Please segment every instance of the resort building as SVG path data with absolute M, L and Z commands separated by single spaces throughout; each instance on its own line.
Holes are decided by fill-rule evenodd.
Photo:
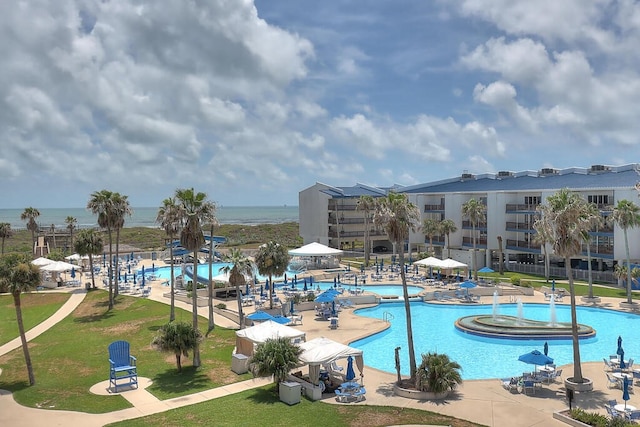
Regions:
M 594 280 L 613 280 L 612 270 L 615 264 L 626 261 L 624 231 L 609 219 L 618 200 L 627 199 L 639 205 L 640 173 L 639 163 L 621 166 L 594 165 L 587 168 L 545 169 L 519 172 L 502 171 L 495 174 L 474 175 L 466 173 L 454 178 L 411 186 L 398 186 L 381 188 L 358 184 L 346 188 L 318 183 L 299 192 L 300 233 L 305 243 L 316 242 L 344 250 L 362 251 L 365 225 L 364 212 L 358 209 L 358 202 L 363 195 L 381 197 L 392 191 L 407 194 L 410 201 L 419 208 L 421 219 L 452 220 L 458 229 L 449 235 L 449 247 L 452 257 L 464 262 L 469 260 L 469 251 L 473 246 L 473 227 L 462 215 L 462 205 L 472 198 L 478 200 L 486 206 L 486 223 L 476 225 L 477 248 L 483 253 L 477 257 L 479 266 L 497 267 L 500 250 L 509 270 L 544 273 L 544 251 L 535 238 L 534 224 L 537 206 L 545 203 L 547 197 L 564 188 L 577 192 L 588 201 L 596 204 L 604 219 L 602 226 L 592 230 L 589 250 L 594 272 Z M 392 252 L 393 248 L 383 230 L 376 229 L 371 220 L 369 224 L 372 252 Z M 410 253 L 428 251 L 431 239 L 419 230 L 411 234 L 403 249 Z M 640 228 L 627 229 L 630 254 L 632 264 L 640 259 Z M 447 255 L 445 235 L 432 238 L 436 255 Z M 572 260 L 572 266 L 577 270 L 587 270 L 587 245 L 583 249 L 583 257 Z M 558 268 L 550 274 L 564 276 L 564 267 L 561 259 L 552 259 L 552 266 Z

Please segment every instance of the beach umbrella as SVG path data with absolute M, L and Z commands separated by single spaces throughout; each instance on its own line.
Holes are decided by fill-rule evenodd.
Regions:
M 284 281 L 283 279 L 284 284 L 287 284 L 287 276 L 285 272 L 284 277 Z
M 361 267 L 360 270 L 362 274 L 364 271 L 364 264 L 361 264 Z
M 297 282 L 297 274 L 295 274 L 294 277 L 294 284 L 298 283 Z
M 384 267 L 384 260 L 382 257 L 380 263 L 381 268 Z
M 152 272 L 155 272 L 155 263 L 152 263 Z
M 75 278 L 76 276 L 75 268 L 72 268 L 71 271 L 70 276 L 71 274 L 71 278 Z
M 379 274 L 379 266 L 376 262 L 376 274 Z
M 334 301 L 336 296 L 336 294 L 326 291 L 317 296 L 314 300 L 316 302 L 324 303 L 328 303 Z
M 267 291 L 269 290 L 270 284 L 269 279 L 266 279 L 265 284 L 265 288 L 263 288 Z
M 353 360 L 352 356 L 348 356 L 347 361 L 347 368 L 345 376 L 345 380 L 350 381 L 354 379 L 355 379 L 355 372 L 353 368 Z
M 128 281 L 128 273 L 125 272 L 124 275 L 124 282 L 127 283 Z
M 143 269 L 143 273 L 141 277 L 141 287 L 144 287 L 145 285 L 145 279 L 146 281 L 144 273 L 144 266 Z
M 354 279 L 355 286 L 357 286 L 358 282 L 357 284 L 358 280 L 357 276 L 355 276 Z
M 472 273 L 470 269 L 468 272 L 468 279 L 471 280 L 472 278 Z
M 494 270 L 489 267 L 486 267 L 486 266 L 478 270 L 478 273 L 494 273 Z
M 306 292 L 308 291 L 307 281 L 305 277 L 304 280 L 303 291 Z
M 279 316 L 273 316 L 271 320 L 275 322 L 280 324 L 285 325 L 291 322 L 291 319 L 288 318 L 283 316 L 277 315 Z
M 468 291 L 470 288 L 474 288 L 477 286 L 474 282 L 470 281 L 465 281 L 459 284 L 460 288 L 462 288 L 466 289 L 466 292 L 468 296 Z
M 131 251 L 130 256 L 131 261 L 135 260 L 134 259 L 134 253 L 132 252 Z
M 103 268 L 106 267 L 106 253 L 103 252 Z
M 336 315 L 335 302 L 335 298 L 334 301 L 333 299 L 331 303 L 332 305 L 332 311 L 331 315 L 335 317 Z
M 555 279 L 552 279 L 552 292 L 555 292 Z
M 523 354 L 524 355 L 519 356 L 518 360 L 525 363 L 529 364 L 538 365 L 542 366 L 543 365 L 553 364 L 553 359 L 545 355 L 537 350 L 533 350 L 532 352 Z
M 247 283 L 246 282 L 245 291 L 245 296 L 250 294 L 249 284 Z
M 350 264 L 348 261 L 347 265 L 348 263 L 347 268 L 347 270 L 350 271 L 351 269 L 350 268 Z
M 334 277 L 334 287 L 337 287 L 337 279 L 338 278 Z
M 619 355 L 624 353 L 622 347 L 622 338 L 623 337 L 619 336 L 617 342 L 617 349 L 616 354 L 618 354 Z
M 290 312 L 292 315 L 295 311 L 294 304 L 294 299 L 291 299 L 290 302 Z
M 546 357 L 548 354 L 548 342 L 546 342 L 544 343 L 543 352 Z
M 273 320 L 274 317 L 270 314 L 260 310 L 257 311 L 248 315 L 247 318 L 254 321 L 260 321 Z
M 137 274 L 133 274 L 133 284 L 135 285 L 137 284 L 137 280 L 136 278 Z
M 261 297 L 264 296 L 264 287 L 262 284 L 260 287 L 260 295 Z
M 309 276 L 309 283 L 311 287 L 313 284 L 313 276 Z
M 626 375 L 623 378 L 623 393 L 622 398 L 625 402 L 625 408 L 626 410 L 627 401 L 630 400 L 629 391 L 629 380 Z
M 408 269 L 409 265 L 407 264 L 404 265 L 405 271 L 405 273 L 408 273 Z
M 131 264 L 127 264 L 127 269 L 128 273 L 131 273 Z
M 626 365 L 624 361 L 624 350 L 621 350 L 620 355 L 620 365 L 619 365 L 621 370 L 625 369 L 626 367 Z

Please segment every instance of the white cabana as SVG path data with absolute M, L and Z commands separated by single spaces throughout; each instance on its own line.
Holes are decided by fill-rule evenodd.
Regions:
M 427 257 L 429 258 L 422 259 L 414 262 L 413 264 L 416 265 L 429 267 L 442 268 L 443 261 L 437 258 L 433 257 Z
M 33 264 L 40 267 L 46 265 L 50 264 L 55 262 L 56 261 L 47 258 L 41 257 L 40 257 L 30 262 Z
M 343 251 L 338 249 L 332 248 L 316 242 L 314 242 L 296 249 L 288 250 L 289 255 L 294 256 L 299 256 L 303 257 L 310 256 L 338 256 L 343 254 Z
M 448 258 L 442 261 L 442 263 L 441 268 L 448 269 L 458 269 L 463 268 L 467 269 L 468 265 L 450 258 Z
M 89 259 L 89 256 L 87 255 L 82 256 L 77 253 L 74 253 L 74 254 L 67 256 L 64 258 L 68 261 L 78 261 L 82 259 Z
M 300 347 L 303 350 L 299 357 L 300 362 L 309 365 L 309 380 L 317 386 L 319 382 L 320 366 L 324 364 L 328 364 L 335 360 L 350 356 L 354 357 L 356 366 L 362 376 L 363 369 L 364 365 L 363 360 L 363 351 L 358 349 L 347 346 L 324 337 L 320 337 L 301 344 Z
M 69 271 L 79 266 L 61 261 L 55 261 L 39 267 L 43 271 L 58 272 L 62 272 Z
M 283 337 L 293 339 L 304 339 L 305 332 L 283 325 L 271 320 L 269 320 L 248 328 L 236 331 L 236 353 L 248 356 L 253 356 L 255 345 L 266 342 L 269 339 L 274 339 Z

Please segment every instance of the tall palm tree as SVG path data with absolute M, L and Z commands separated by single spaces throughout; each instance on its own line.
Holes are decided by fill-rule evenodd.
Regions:
M 4 254 L 5 250 L 5 240 L 6 238 L 10 238 L 13 234 L 10 223 L 2 222 L 4 223 L 0 223 L 0 228 L 1 250 L 0 254 Z
M 632 305 L 632 295 L 631 290 L 632 286 L 630 256 L 627 229 L 640 226 L 640 207 L 628 200 L 624 199 L 619 201 L 614 208 L 612 218 L 617 225 L 623 230 L 625 243 L 625 248 L 627 272 L 627 303 Z
M 472 226 L 473 244 L 472 267 L 474 280 L 478 281 L 477 268 L 476 251 L 477 241 L 476 228 L 478 225 L 486 220 L 486 206 L 478 200 L 474 198 L 472 198 L 462 205 L 462 213 L 464 217 L 468 218 Z
M 174 196 L 163 200 L 162 205 L 158 210 L 156 221 L 165 232 L 169 239 L 170 261 L 170 317 L 169 321 L 171 322 L 175 320 L 175 287 L 174 268 L 173 243 L 175 238 L 180 231 L 182 225 L 180 207 L 176 202 Z
M 450 234 L 457 232 L 457 227 L 454 221 L 450 219 L 445 219 L 440 222 L 439 228 L 442 234 L 446 236 L 447 252 L 447 257 L 450 258 Z
M 193 275 L 192 298 L 192 321 L 194 329 L 198 329 L 197 295 L 198 278 L 197 274 L 198 258 L 198 252 L 205 242 L 202 225 L 210 221 L 215 211 L 215 205 L 207 199 L 207 195 L 202 192 L 195 192 L 193 188 L 188 189 L 177 189 L 175 195 L 176 199 L 180 204 L 180 210 L 184 227 L 180 232 L 180 243 L 186 249 L 193 252 Z M 193 367 L 199 367 L 201 363 L 200 356 L 199 345 L 196 345 L 193 352 Z
M 430 246 L 430 253 L 432 254 L 434 253 L 433 246 L 433 237 L 440 234 L 440 228 L 439 226 L 440 222 L 434 219 L 430 218 L 425 218 L 422 223 L 422 232 L 429 238 Z
M 72 216 L 68 216 L 65 218 L 65 222 L 68 226 L 66 227 L 70 234 L 70 243 L 71 247 L 74 247 L 74 232 L 77 228 L 77 222 L 78 224 L 77 218 L 76 218 Z
M 240 328 L 244 328 L 244 317 L 242 307 L 242 299 L 240 286 L 245 285 L 248 277 L 253 277 L 255 266 L 253 262 L 243 254 L 241 250 L 233 247 L 223 259 L 229 264 L 221 268 L 220 271 L 229 275 L 229 283 L 233 286 L 235 286 L 238 306 Z
M 268 276 L 270 286 L 269 291 L 270 309 L 273 309 L 273 276 L 277 277 L 282 276 L 285 272 L 289 263 L 290 257 L 286 248 L 278 243 L 273 241 L 270 241 L 258 247 L 258 251 L 255 256 L 255 261 L 259 273 L 264 276 Z
M 27 342 L 22 315 L 21 304 L 21 294 L 35 288 L 41 284 L 41 276 L 39 268 L 28 261 L 24 256 L 17 255 L 11 256 L 3 257 L 0 266 L 0 283 L 6 286 L 13 297 L 17 322 L 28 374 L 29 384 L 33 386 L 36 382 Z
M 32 238 L 32 250 L 33 252 L 33 247 L 36 241 L 35 233 L 38 229 L 38 225 L 36 219 L 41 215 L 38 209 L 31 207 L 27 207 L 23 212 L 20 217 L 22 221 L 27 221 L 26 228 L 31 232 Z
M 374 214 L 374 223 L 384 229 L 388 237 L 399 250 L 399 260 L 404 299 L 407 330 L 407 338 L 409 355 L 410 371 L 411 381 L 415 380 L 416 372 L 416 358 L 414 347 L 411 319 L 411 311 L 405 272 L 404 265 L 404 242 L 409 236 L 410 231 L 415 231 L 419 226 L 419 221 L 420 215 L 418 209 L 413 203 L 409 202 L 407 195 L 391 192 L 385 197 L 379 199 Z
M 371 248 L 370 247 L 370 234 L 369 223 L 370 219 L 371 211 L 375 209 L 376 200 L 372 196 L 368 195 L 362 195 L 357 202 L 356 209 L 363 211 L 364 217 L 364 250 L 365 266 L 369 266 Z
M 588 298 L 592 299 L 594 298 L 593 291 L 592 268 L 591 261 L 591 252 L 590 248 L 591 240 L 590 230 L 586 230 L 582 235 L 587 250 L 588 272 Z M 587 219 L 591 224 L 591 229 L 599 227 L 603 224 L 604 220 L 597 205 L 593 203 L 587 203 L 585 213 Z
M 208 270 L 209 275 L 208 280 L 208 327 L 206 336 L 215 329 L 213 297 L 214 295 L 213 270 L 213 263 L 215 247 L 215 244 L 213 232 L 215 227 L 220 225 L 214 215 L 207 226 L 210 231 L 209 235 Z
M 116 264 L 116 269 L 119 268 L 119 252 L 120 232 L 124 225 L 126 216 L 131 216 L 133 212 L 128 200 L 128 196 L 122 195 L 118 193 L 113 193 L 113 217 L 114 221 L 113 223 L 116 234 L 116 252 L 115 256 Z M 114 287 L 114 296 L 118 296 L 118 287 Z
M 97 216 L 97 222 L 99 226 L 107 231 L 109 247 L 108 288 L 109 286 L 109 310 L 113 309 L 114 303 L 114 274 L 117 274 L 117 262 L 114 266 L 113 253 L 113 231 L 116 225 L 116 216 L 114 213 L 115 208 L 114 203 L 117 193 L 107 190 L 101 190 L 91 194 L 90 198 L 87 204 L 87 209 Z
M 89 256 L 89 261 L 91 274 L 92 288 L 96 288 L 94 271 L 93 256 L 101 254 L 104 250 L 104 244 L 101 235 L 93 229 L 83 229 L 78 233 L 74 248 L 77 253 L 82 256 L 87 255 Z
M 572 381 L 576 383 L 584 383 L 581 366 L 574 284 L 571 266 L 571 257 L 580 253 L 583 240 L 583 233 L 588 231 L 591 227 L 591 220 L 589 216 L 589 208 L 586 201 L 578 194 L 567 189 L 562 189 L 548 197 L 546 205 L 539 205 L 537 209 L 541 215 L 541 219 L 544 223 L 543 227 L 548 230 L 552 246 L 555 253 L 564 258 L 566 274 L 568 278 L 570 293 L 574 373 Z
M 50 231 L 52 235 L 53 239 L 53 247 L 57 249 L 56 237 L 55 228 L 55 224 L 52 223 L 50 227 Z
M 549 281 L 550 271 L 550 264 L 549 260 L 550 256 L 547 248 L 547 244 L 551 244 L 553 238 L 552 229 L 548 226 L 550 225 L 539 216 L 533 223 L 533 228 L 536 232 L 533 236 L 533 242 L 540 245 L 543 253 L 544 259 L 545 277 L 547 282 Z

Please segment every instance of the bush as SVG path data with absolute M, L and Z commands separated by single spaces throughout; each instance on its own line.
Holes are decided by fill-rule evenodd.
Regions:
M 215 307 L 216 308 L 223 310 L 226 309 L 226 304 L 222 303 L 218 303 L 220 304 L 216 304 Z
M 626 427 L 636 425 L 624 419 L 619 417 L 615 418 L 609 418 L 603 415 L 596 413 L 589 413 L 579 408 L 575 408 L 569 413 L 570 417 L 576 420 L 594 427 Z
M 521 281 L 521 277 L 518 275 L 513 275 L 510 280 L 511 280 L 511 283 L 516 286 L 519 286 Z
M 446 354 L 428 353 L 422 355 L 422 361 L 416 372 L 416 381 L 415 386 L 417 390 L 438 393 L 442 393 L 454 390 L 462 381 L 460 373 L 461 366 L 456 362 L 451 361 Z

